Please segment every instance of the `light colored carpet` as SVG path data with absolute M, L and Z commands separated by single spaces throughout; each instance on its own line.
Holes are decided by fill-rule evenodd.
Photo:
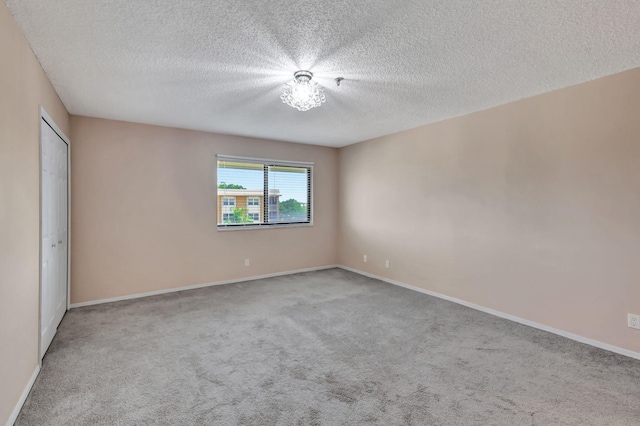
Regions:
M 46 357 L 42 371 L 18 419 L 17 425 L 182 425 L 363 425 L 640 425 L 640 362 L 395 286 L 338 269 L 328 270 L 182 292 L 71 310 L 66 315 Z

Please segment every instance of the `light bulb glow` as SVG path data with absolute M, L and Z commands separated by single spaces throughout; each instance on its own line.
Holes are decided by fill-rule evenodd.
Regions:
M 322 89 L 316 82 L 311 81 L 313 74 L 308 71 L 299 71 L 294 74 L 294 80 L 285 86 L 281 95 L 281 100 L 286 104 L 301 111 L 307 111 L 312 108 L 320 106 L 326 99 Z

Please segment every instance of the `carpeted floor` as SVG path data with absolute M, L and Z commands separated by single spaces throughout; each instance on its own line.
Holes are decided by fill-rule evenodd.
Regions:
M 17 425 L 195 425 L 566 425 L 640 425 L 640 362 L 389 284 L 338 269 L 327 270 L 176 293 L 71 310 L 66 315 L 44 361 L 42 371 L 18 419 Z

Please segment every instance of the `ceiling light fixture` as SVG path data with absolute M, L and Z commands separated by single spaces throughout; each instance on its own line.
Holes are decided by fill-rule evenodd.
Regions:
M 281 100 L 286 104 L 301 111 L 307 111 L 312 108 L 320 106 L 325 100 L 325 96 L 321 87 L 318 86 L 316 82 L 311 81 L 313 75 L 310 71 L 300 70 L 294 73 L 294 80 L 290 83 L 284 86 L 281 96 Z

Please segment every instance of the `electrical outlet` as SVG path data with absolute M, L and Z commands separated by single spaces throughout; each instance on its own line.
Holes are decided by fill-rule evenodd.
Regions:
M 640 315 L 630 314 L 628 314 L 628 327 L 638 329 L 640 329 Z
M 390 261 L 388 260 L 385 261 L 385 266 L 386 268 L 390 268 Z
M 250 259 L 245 259 L 244 264 L 246 267 L 250 266 Z
M 366 253 L 363 257 L 363 261 L 366 263 L 368 260 Z

